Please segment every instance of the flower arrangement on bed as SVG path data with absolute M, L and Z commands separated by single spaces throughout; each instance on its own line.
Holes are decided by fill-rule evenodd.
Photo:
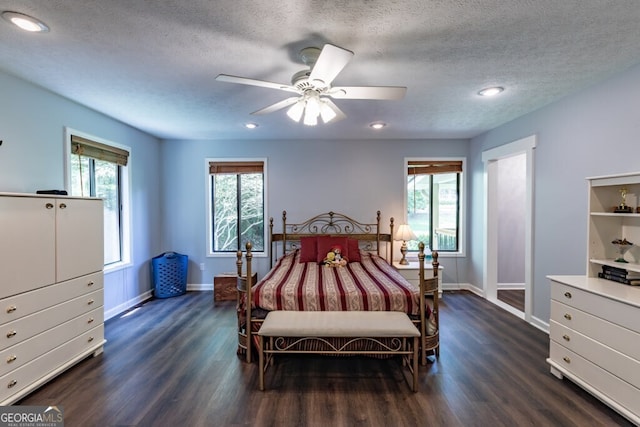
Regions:
M 251 347 L 258 344 L 252 337 L 258 330 L 267 312 L 275 310 L 334 311 L 398 311 L 407 313 L 421 332 L 421 360 L 425 365 L 427 352 L 432 351 L 438 357 L 439 351 L 437 279 L 424 279 L 424 245 L 420 244 L 419 260 L 420 266 L 420 290 L 408 282 L 392 265 L 394 219 L 390 218 L 390 233 L 380 233 L 380 210 L 376 214 L 377 223 L 361 223 L 342 214 L 331 212 L 321 214 L 301 223 L 288 224 L 285 210 L 282 216 L 282 233 L 273 233 L 273 218 L 270 219 L 271 270 L 252 287 L 247 287 L 242 275 L 243 253 L 238 250 L 237 259 L 239 297 L 238 302 L 238 323 L 239 339 L 238 354 L 246 356 L 247 363 L 252 361 Z M 251 243 L 247 243 L 245 257 L 246 265 L 246 277 L 251 277 L 252 271 Z M 430 293 L 434 294 L 432 302 L 425 297 Z M 437 264 L 437 253 L 433 252 L 433 260 Z M 384 249 L 387 258 L 380 255 Z M 432 270 L 437 273 L 437 266 Z

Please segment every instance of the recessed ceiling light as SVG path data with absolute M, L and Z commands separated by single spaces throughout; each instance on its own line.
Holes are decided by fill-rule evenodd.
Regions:
M 7 21 L 13 24 L 26 31 L 33 32 L 49 32 L 49 27 L 45 23 L 37 19 L 27 15 L 16 12 L 4 11 L 1 16 Z
M 245 127 L 248 129 L 254 129 L 258 127 L 258 124 L 254 123 L 245 123 Z
M 504 87 L 495 86 L 497 87 L 488 87 L 483 89 L 478 92 L 478 95 L 486 97 L 491 97 L 496 95 L 504 91 Z
M 371 123 L 369 126 L 374 129 L 378 130 L 384 128 L 386 125 L 386 123 L 380 122 L 374 122 L 376 123 Z

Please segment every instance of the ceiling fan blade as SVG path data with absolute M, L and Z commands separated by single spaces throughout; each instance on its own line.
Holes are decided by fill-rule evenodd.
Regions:
M 334 117 L 329 120 L 325 121 L 325 123 L 328 121 L 335 122 L 343 119 L 347 116 L 339 109 L 335 103 L 328 98 L 324 97 L 323 96 L 322 101 L 324 103 L 332 109 L 335 114 L 335 117 Z M 323 120 L 325 119 L 323 115 Z
M 405 96 L 407 88 L 405 87 L 389 86 L 341 86 L 337 87 L 333 87 L 328 95 L 336 99 L 359 99 L 382 100 L 397 100 L 401 99 Z
M 329 86 L 334 79 L 353 57 L 354 53 L 350 51 L 329 44 L 325 44 L 314 66 L 313 67 L 309 76 L 309 81 L 310 81 L 317 86 L 324 87 Z
M 293 86 L 260 80 L 253 79 L 223 74 L 219 74 L 216 78 L 217 81 L 255 86 L 274 89 L 283 90 L 291 92 L 299 93 L 299 90 Z
M 253 115 L 261 115 L 271 113 L 287 107 L 297 102 L 301 98 L 297 97 L 291 97 L 271 105 L 264 108 L 251 113 Z

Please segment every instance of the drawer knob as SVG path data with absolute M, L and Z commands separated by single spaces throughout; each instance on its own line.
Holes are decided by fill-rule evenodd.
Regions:
M 569 320 L 573 319 L 572 318 L 571 314 L 567 313 L 565 313 L 564 316 L 565 319 Z
M 16 380 L 12 380 L 8 383 L 7 388 L 11 388 L 15 386 L 17 383 L 17 381 Z
M 572 294 L 569 292 L 565 292 L 564 295 L 566 298 L 570 299 L 572 298 Z
M 563 334 L 563 339 L 568 342 L 570 341 L 570 336 L 569 336 L 565 334 L 564 336 Z
M 60 203 L 59 208 L 62 209 L 68 208 L 66 207 L 68 206 L 64 203 Z
M 46 203 L 45 207 L 47 208 L 45 209 L 53 209 L 54 207 L 55 206 L 51 203 Z
M 90 305 L 92 305 L 95 301 L 93 299 L 89 299 L 91 300 L 88 300 L 87 304 Z
M 11 331 L 6 334 L 7 338 L 11 338 L 15 336 L 18 333 L 14 330 L 12 331 Z
M 564 358 L 563 356 L 563 360 L 567 363 L 571 363 L 571 361 L 569 357 L 565 356 Z
M 88 340 L 88 342 L 92 342 L 94 339 L 94 337 L 89 337 Z
M 94 322 L 94 318 L 89 318 L 87 322 L 89 324 L 90 324 Z
M 88 285 L 89 287 L 94 285 L 94 283 L 95 282 L 91 281 L 87 283 L 87 287 Z
M 14 362 L 17 358 L 17 356 L 16 355 L 12 355 L 8 357 L 7 358 L 6 363 L 10 363 Z
M 13 305 L 9 307 L 6 310 L 7 313 L 12 313 L 16 311 L 17 309 L 17 307 Z

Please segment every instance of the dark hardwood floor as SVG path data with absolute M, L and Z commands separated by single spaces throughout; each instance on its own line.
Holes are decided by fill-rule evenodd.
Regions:
M 148 302 L 126 317 L 113 318 L 106 323 L 107 343 L 103 355 L 87 359 L 22 400 L 20 405 L 58 405 L 63 406 L 66 426 L 382 426 L 598 426 L 631 425 L 609 408 L 567 380 L 558 380 L 550 374 L 545 360 L 548 355 L 548 335 L 474 295 L 466 292 L 446 292 L 441 305 L 441 359 L 421 368 L 419 393 L 411 392 L 397 361 L 363 358 L 283 357 L 266 373 L 267 391 L 258 391 L 256 363 L 248 365 L 236 356 L 236 324 L 234 302 L 226 302 L 213 306 L 211 292 L 189 292 L 184 296 Z
M 511 290 L 507 289 L 497 291 L 497 299 L 523 312 L 524 312 L 524 304 L 525 292 L 524 290 L 516 289 Z

